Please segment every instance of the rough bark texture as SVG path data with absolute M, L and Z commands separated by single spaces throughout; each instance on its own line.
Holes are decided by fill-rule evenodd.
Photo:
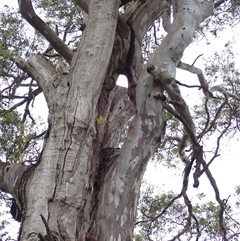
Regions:
M 141 45 L 144 35 L 153 21 L 169 8 L 169 2 L 155 0 L 139 1 L 135 2 L 126 14 L 119 16 L 118 9 L 121 4 L 120 0 L 79 0 L 74 2 L 82 7 L 84 11 L 88 13 L 88 20 L 78 50 L 72 58 L 71 53 L 62 42 L 54 42 L 54 36 L 49 36 L 52 40 L 51 44 L 67 61 L 71 62 L 71 68 L 68 75 L 62 75 L 56 72 L 53 66 L 40 54 L 31 56 L 27 62 L 20 58 L 16 58 L 17 65 L 37 81 L 44 93 L 49 109 L 49 134 L 46 138 L 45 144 L 37 165 L 27 170 L 23 169 L 18 173 L 19 183 L 9 181 L 15 178 L 17 173 L 5 171 L 5 183 L 1 188 L 13 194 L 22 212 L 22 222 L 19 240 L 23 241 L 50 240 L 63 240 L 67 241 L 84 240 L 133 240 L 133 231 L 140 186 L 142 177 L 149 159 L 158 147 L 164 134 L 165 124 L 165 115 L 161 95 L 165 89 L 173 100 L 177 102 L 174 86 L 176 69 L 185 49 L 191 41 L 195 28 L 210 14 L 214 6 L 210 3 L 199 3 L 193 0 L 185 1 L 173 1 L 177 3 L 174 23 L 167 27 L 169 33 L 145 66 L 142 62 Z M 124 73 L 129 81 L 128 91 L 115 86 L 116 80 L 120 73 Z M 121 134 L 124 123 L 133 116 L 126 138 L 120 150 Z M 98 115 L 107 120 L 102 124 L 98 120 Z M 46 28 L 43 32 L 51 35 L 51 31 Z M 62 54 L 61 43 L 66 49 Z M 47 26 L 41 23 L 43 28 Z M 4 165 L 2 169 L 7 170 Z M 19 1 L 23 3 L 29 1 Z

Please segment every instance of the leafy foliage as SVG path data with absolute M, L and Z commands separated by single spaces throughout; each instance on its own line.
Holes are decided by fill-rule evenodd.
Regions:
M 154 186 L 147 186 L 143 192 L 139 201 L 138 218 L 136 224 L 136 240 L 146 241 L 149 240 L 172 240 L 171 238 L 178 236 L 186 225 L 188 217 L 188 211 L 182 199 L 177 198 L 180 196 L 171 192 L 166 193 L 164 192 L 156 193 Z M 218 204 L 212 201 L 206 202 L 202 202 L 202 199 L 206 196 L 203 194 L 198 194 L 199 202 L 196 202 L 193 207 L 193 214 L 191 218 L 192 225 L 183 235 L 178 237 L 178 240 L 196 240 L 197 235 L 198 240 L 211 241 L 217 241 L 221 240 L 221 237 L 219 229 L 219 214 L 220 210 Z M 236 207 L 227 202 L 230 200 L 225 200 L 226 207 L 225 211 L 224 222 L 228 230 L 229 235 L 228 240 L 238 240 L 239 236 L 240 224 L 237 220 L 233 218 L 236 214 Z
M 36 147 L 38 142 L 34 141 L 36 135 L 32 125 L 22 123 L 21 119 L 20 114 L 15 111 L 9 112 L 4 111 L 0 111 L 0 131 L 1 135 L 0 142 L 0 153 L 1 157 L 5 157 L 5 160 L 13 162 L 23 162 L 27 160 L 35 161 L 38 154 Z

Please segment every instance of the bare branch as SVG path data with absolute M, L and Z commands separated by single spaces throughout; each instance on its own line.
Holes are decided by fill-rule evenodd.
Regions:
M 237 96 L 226 91 L 223 86 L 217 85 L 219 86 L 215 86 L 210 89 L 211 92 L 218 91 L 224 95 L 225 96 L 227 96 L 233 98 L 235 100 L 240 101 L 240 98 Z
M 16 104 L 11 107 L 8 111 L 10 112 L 17 108 L 18 107 L 29 101 L 33 100 L 33 98 L 34 98 L 39 94 L 42 92 L 41 88 L 37 88 L 39 89 L 34 90 L 30 95 L 23 100 Z
M 31 0 L 20 0 L 22 1 L 17 1 L 19 2 L 19 6 L 20 12 L 27 22 L 31 25 L 43 35 L 57 52 L 70 63 L 73 57 L 74 53 L 67 46 L 56 34 L 49 26 L 49 25 L 44 22 L 35 12 L 33 8 Z
M 209 90 L 209 86 L 205 78 L 201 69 L 193 66 L 194 65 L 191 65 L 181 62 L 180 61 L 177 67 L 183 70 L 186 70 L 191 73 L 196 74 L 198 78 L 203 91 L 203 94 L 207 97 L 213 97 L 210 91 Z M 194 64 L 196 60 L 195 60 L 193 64 Z
M 181 86 L 183 86 L 189 88 L 196 88 L 203 89 L 205 88 L 199 85 L 190 85 L 184 84 L 179 81 L 176 80 L 176 83 Z M 211 96 L 212 96 L 212 93 L 207 89 L 205 89 L 206 92 Z
M 204 106 L 206 114 L 206 119 L 205 126 L 201 133 L 198 134 L 198 138 L 201 139 L 206 132 L 207 129 L 210 121 L 210 114 L 208 108 L 208 103 L 209 99 L 207 97 L 205 100 Z
M 186 120 L 175 110 L 169 105 L 165 103 L 163 103 L 164 108 L 168 111 L 179 120 L 180 120 L 182 124 L 183 122 L 184 128 L 185 128 L 187 133 L 188 133 L 189 138 L 192 140 L 193 144 L 198 145 L 199 145 L 199 144 L 195 136 L 194 131 L 189 124 L 187 120 Z
M 10 99 L 24 99 L 27 97 L 25 96 L 16 96 L 18 95 L 12 96 L 1 95 L 0 94 L 1 98 Z
M 199 57 L 203 56 L 203 54 L 201 54 L 198 56 L 197 57 L 192 64 L 192 66 L 195 64 Z

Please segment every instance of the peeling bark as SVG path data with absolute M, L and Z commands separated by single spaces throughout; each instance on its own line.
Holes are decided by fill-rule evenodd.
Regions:
M 8 166 L 1 164 L 0 178 L 2 182 L 1 189 L 13 195 L 22 211 L 22 221 L 19 241 L 56 240 L 74 241 L 79 240 L 133 240 L 133 231 L 141 182 L 148 160 L 160 145 L 165 132 L 165 104 L 162 97 L 164 91 L 166 91 L 174 109 L 188 124 L 195 141 L 195 127 L 188 109 L 175 82 L 175 75 L 184 51 L 191 41 L 196 27 L 213 12 L 213 2 L 202 3 L 192 0 L 187 1 L 183 0 L 175 1 L 174 21 L 170 25 L 169 16 L 170 1 L 148 0 L 135 2 L 126 14 L 119 15 L 118 11 L 121 0 L 76 0 L 75 4 L 79 5 L 89 16 L 78 50 L 75 55 L 62 43 L 60 43 L 43 22 L 39 31 L 43 33 L 45 29 L 50 40 L 46 37 L 56 50 L 72 64 L 68 75 L 60 75 L 45 57 L 40 54 L 31 56 L 27 61 L 20 58 L 15 59 L 16 65 L 37 81 L 45 96 L 49 110 L 49 134 L 46 139 L 38 164 L 30 169 L 19 164 Z M 165 20 L 165 28 L 169 33 L 146 64 L 144 64 L 141 49 L 143 37 L 156 18 L 162 16 Z M 27 0 L 20 3 L 22 15 L 38 30 L 39 25 L 34 25 L 31 17 L 34 13 L 26 11 L 23 7 L 32 2 Z M 119 74 L 125 74 L 129 82 L 128 90 L 115 86 Z M 132 117 L 126 138 L 122 144 L 121 136 L 123 125 Z M 98 120 L 99 116 L 104 120 L 101 124 Z

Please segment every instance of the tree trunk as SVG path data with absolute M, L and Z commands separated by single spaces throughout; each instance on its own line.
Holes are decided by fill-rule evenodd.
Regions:
M 16 58 L 16 63 L 33 78 L 37 80 L 44 93 L 49 109 L 49 129 L 42 152 L 36 166 L 28 168 L 15 164 L 5 170 L 5 183 L 3 188 L 13 194 L 22 213 L 22 221 L 19 240 L 23 241 L 50 240 L 63 240 L 67 241 L 86 240 L 133 240 L 133 230 L 135 221 L 137 204 L 142 177 L 149 159 L 159 146 L 164 132 L 166 121 L 162 95 L 164 90 L 176 101 L 173 89 L 176 69 L 184 50 L 191 41 L 195 29 L 201 21 L 211 14 L 212 7 L 211 3 L 201 4 L 193 0 L 185 1 L 173 1 L 178 4 L 175 8 L 175 19 L 166 37 L 146 65 L 142 64 L 141 43 L 145 33 L 154 20 L 170 5 L 164 1 L 150 0 L 143 3 L 137 2 L 133 5 L 134 13 L 118 16 L 120 1 L 106 0 L 91 0 L 87 6 L 87 1 L 78 1 L 84 2 L 85 10 L 88 14 L 88 21 L 77 52 L 72 59 L 70 74 L 62 75 L 56 72 L 53 66 L 41 55 L 34 55 L 26 62 L 20 58 Z M 128 91 L 115 85 L 119 73 L 123 73 L 128 77 L 129 83 Z M 126 138 L 122 144 L 121 139 L 123 124 L 132 117 Z M 12 178 L 18 182 L 11 182 Z M 140 21 L 145 16 L 145 21 Z

